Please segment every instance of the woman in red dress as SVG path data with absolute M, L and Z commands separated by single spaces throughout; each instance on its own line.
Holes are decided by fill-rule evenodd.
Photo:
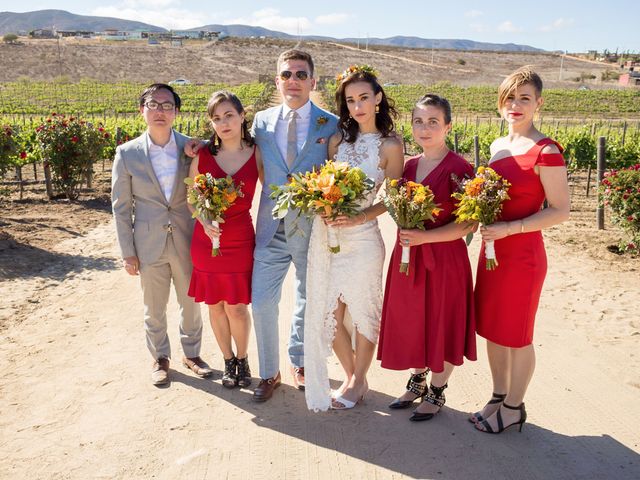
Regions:
M 533 122 L 535 113 L 542 105 L 542 79 L 528 67 L 522 67 L 506 78 L 499 87 L 498 109 L 510 128 L 508 135 L 494 141 L 491 147 L 490 167 L 510 182 L 509 199 L 504 203 L 500 221 L 480 229 L 483 241 L 493 240 L 499 266 L 491 271 L 485 269 L 484 242 L 480 254 L 477 272 L 475 299 L 478 334 L 487 339 L 487 351 L 493 379 L 493 396 L 484 408 L 469 418 L 479 430 L 490 433 L 499 433 L 510 426 L 519 425 L 520 431 L 527 417 L 523 400 L 535 366 L 535 355 L 532 343 L 534 321 L 547 268 L 546 257 L 541 230 L 562 222 L 569 217 L 570 204 L 566 170 L 560 145 L 545 136 L 535 128 Z M 546 197 L 549 207 L 541 209 Z
M 390 261 L 385 292 L 378 352 L 378 358 L 384 368 L 399 370 L 412 369 L 406 392 L 388 406 L 395 409 L 410 407 L 415 399 L 422 398 L 423 402 L 415 409 L 410 419 L 414 421 L 430 420 L 445 403 L 444 389 L 455 366 L 462 364 L 464 357 L 470 360 L 476 359 L 472 274 L 465 243 L 462 238 L 473 229 L 472 224 L 455 224 L 453 212 L 455 205 L 451 194 L 458 190 L 458 181 L 473 174 L 473 168 L 464 158 L 450 151 L 444 141 L 451 128 L 451 109 L 448 101 L 436 95 L 425 95 L 415 106 L 412 115 L 412 127 L 413 137 L 423 150 L 422 155 L 409 159 L 405 165 L 403 178 L 429 186 L 441 211 L 434 222 L 425 222 L 425 231 L 419 229 L 401 230 Z M 402 245 L 411 247 L 410 254 L 409 276 L 399 272 Z M 429 369 L 433 372 L 430 387 L 426 388 Z
M 262 178 L 262 166 L 259 152 L 250 135 L 244 109 L 238 97 L 231 92 L 220 91 L 214 93 L 208 103 L 207 110 L 214 132 L 212 140 L 207 147 L 199 150 L 198 158 L 191 163 L 190 177 L 209 172 L 216 178 L 231 176 L 236 184 L 242 183 L 242 196 L 226 211 L 220 228 L 213 227 L 209 221 L 199 218 L 195 225 L 191 249 L 193 268 L 189 292 L 196 302 L 205 302 L 208 306 L 210 322 L 218 344 L 224 356 L 225 366 L 222 382 L 225 387 L 232 388 L 236 386 L 247 387 L 251 382 L 251 375 L 247 359 L 247 353 L 251 321 L 247 306 L 251 301 L 251 283 L 255 237 L 250 211 L 257 180 Z M 212 240 L 215 236 L 220 238 L 220 256 L 211 257 Z M 236 349 L 234 354 L 232 338 Z

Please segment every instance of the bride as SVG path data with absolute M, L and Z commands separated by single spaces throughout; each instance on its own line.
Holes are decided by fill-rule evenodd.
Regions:
M 377 192 L 385 177 L 398 178 L 402 175 L 404 161 L 402 143 L 393 132 L 393 119 L 397 114 L 377 80 L 376 72 L 368 65 L 350 67 L 337 77 L 336 102 L 339 114 L 338 131 L 329 141 L 329 158 L 360 168 L 375 182 L 375 187 L 361 203 L 361 211 L 354 217 L 339 216 L 333 221 L 319 217 L 314 219 L 309 248 L 306 286 L 307 296 L 304 343 L 305 361 L 306 399 L 308 408 L 317 411 L 353 408 L 364 396 L 368 389 L 366 375 L 372 360 L 378 336 L 382 302 L 382 270 L 385 252 L 376 217 L 387 210 L 381 203 L 373 204 Z M 333 349 L 344 370 L 346 377 L 338 390 L 331 393 L 326 362 Z M 327 241 L 327 226 L 337 227 L 340 253 L 330 253 Z M 351 317 L 353 334 L 345 323 L 347 317 Z

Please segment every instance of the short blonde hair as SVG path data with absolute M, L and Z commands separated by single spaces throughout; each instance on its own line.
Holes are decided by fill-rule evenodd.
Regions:
M 499 87 L 498 94 L 498 109 L 500 110 L 505 104 L 509 96 L 513 94 L 519 87 L 529 84 L 533 86 L 538 97 L 540 97 L 543 89 L 543 83 L 541 78 L 537 73 L 533 71 L 529 64 L 518 69 L 505 78 Z

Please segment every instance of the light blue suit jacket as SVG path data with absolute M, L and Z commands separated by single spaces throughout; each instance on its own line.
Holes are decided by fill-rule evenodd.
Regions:
M 282 185 L 288 182 L 288 176 L 292 173 L 303 173 L 311 170 L 315 166 L 321 165 L 328 158 L 327 149 L 330 137 L 337 131 L 337 117 L 311 103 L 311 114 L 308 134 L 305 142 L 290 169 L 278 149 L 275 137 L 275 129 L 283 107 L 279 105 L 257 113 L 254 119 L 252 129 L 255 140 L 260 149 L 264 166 L 264 185 L 260 200 L 259 210 L 256 225 L 256 244 L 258 248 L 268 245 L 276 232 L 280 220 L 273 218 L 272 213 L 275 202 L 269 197 L 271 190 L 267 187 L 271 184 Z M 292 222 L 297 221 L 297 228 L 301 229 L 304 234 L 305 242 L 308 242 L 311 224 L 304 216 L 297 219 L 298 211 L 291 211 L 284 219 L 285 225 L 285 232 L 289 232 L 293 229 Z

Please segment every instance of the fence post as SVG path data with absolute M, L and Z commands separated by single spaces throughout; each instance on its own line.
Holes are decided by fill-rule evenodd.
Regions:
M 459 145 L 459 143 L 458 132 L 454 132 L 454 143 L 453 141 L 454 151 L 456 153 L 458 153 Z
M 601 136 L 598 138 L 597 157 L 597 172 L 598 184 L 600 184 L 604 178 L 604 174 L 606 165 L 606 137 Z M 598 230 L 604 230 L 604 209 L 602 202 L 601 194 L 599 192 L 598 199 L 598 206 L 596 212 Z
M 626 119 L 623 124 L 623 130 L 621 142 L 622 146 L 626 145 L 625 144 L 626 135 L 628 126 L 627 123 Z
M 480 150 L 479 143 L 479 137 L 478 135 L 474 135 L 474 164 L 476 172 L 477 170 L 480 165 L 480 161 L 479 150 Z
M 592 172 L 592 167 L 590 163 L 588 166 L 587 177 L 586 196 L 587 197 L 589 197 L 590 191 L 591 178 Z
M 504 118 L 503 118 L 500 123 L 500 131 L 499 135 L 501 138 L 504 134 L 504 130 L 505 122 Z
M 188 120 L 187 123 L 186 134 L 187 136 L 191 136 L 191 120 Z
M 44 174 L 45 178 L 45 183 L 47 195 L 49 199 L 53 199 L 54 195 L 51 179 L 51 175 L 48 158 L 47 160 L 46 158 L 43 163 Z

